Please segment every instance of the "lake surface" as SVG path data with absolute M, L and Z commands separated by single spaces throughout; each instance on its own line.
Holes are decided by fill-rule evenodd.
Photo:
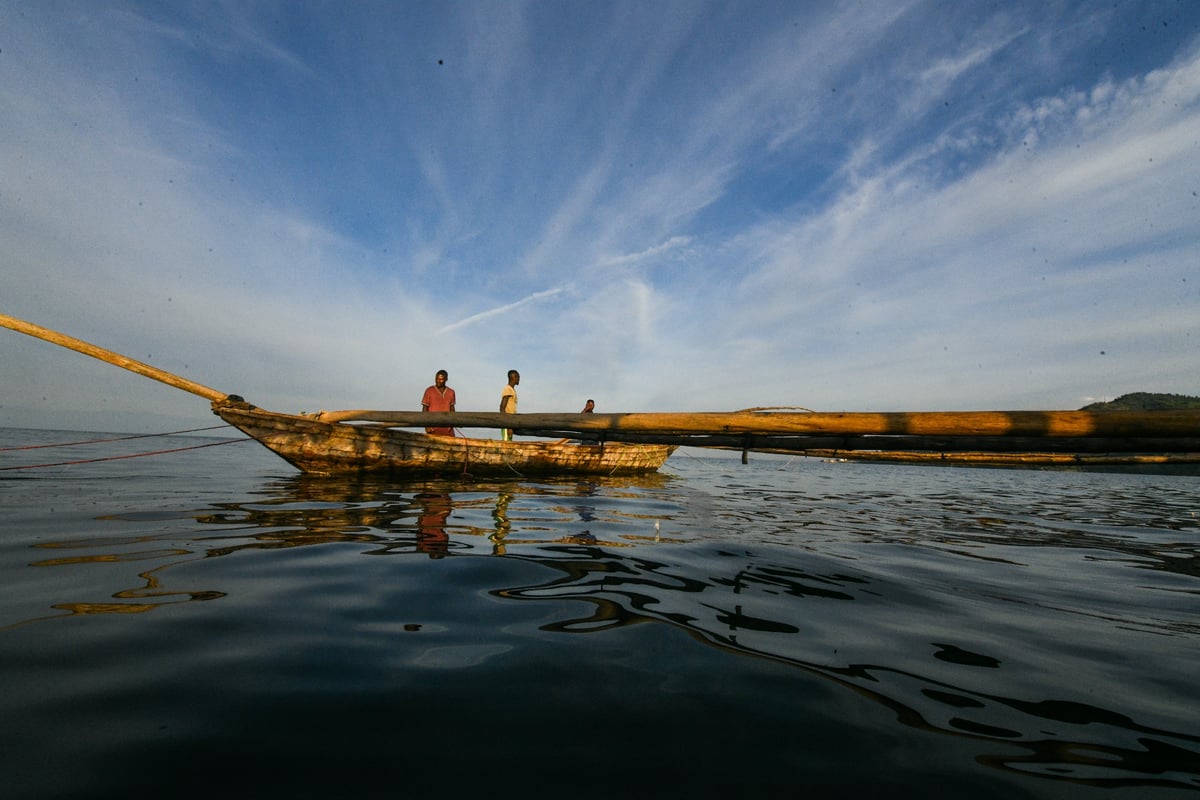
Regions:
M 768 796 L 772 797 L 1175 798 L 1200 794 L 1200 477 L 1194 474 L 961 468 L 824 462 L 811 459 L 679 451 L 656 476 L 630 479 L 418 482 L 312 479 L 231 431 L 23 450 L 16 447 L 109 438 L 99 434 L 0 429 L 0 774 L 5 798 L 169 797 L 634 797 Z

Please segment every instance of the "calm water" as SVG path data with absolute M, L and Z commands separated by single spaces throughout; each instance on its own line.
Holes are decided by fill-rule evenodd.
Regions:
M 188 436 L 0 452 L 0 770 L 4 797 L 563 797 L 846 796 L 1172 798 L 1200 794 L 1200 476 L 899 466 L 677 453 L 658 476 L 642 479 L 398 483 L 307 479 L 253 442 L 225 444 L 146 457 L 16 470 L 2 468 L 189 447 L 223 440 Z M 0 448 L 94 438 L 99 435 L 0 429 Z

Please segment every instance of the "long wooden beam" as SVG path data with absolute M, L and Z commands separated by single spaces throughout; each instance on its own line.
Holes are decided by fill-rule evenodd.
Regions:
M 1141 452 L 1112 452 L 1096 453 L 980 452 L 976 451 L 944 452 L 811 450 L 803 452 L 803 456 L 835 460 L 894 463 L 997 466 L 1189 466 L 1200 465 L 1200 452 L 1157 453 Z
M 809 434 L 877 436 L 903 436 L 1146 437 L 1200 436 L 1200 410 L 1156 411 L 1050 411 L 877 412 L 735 412 L 552 414 L 546 413 L 502 414 L 498 412 L 427 412 L 354 410 L 319 413 L 319 418 L 326 421 L 371 421 L 400 427 L 453 426 L 464 428 L 509 428 L 530 433 L 541 430 L 573 431 L 587 433 L 610 431 L 667 435 L 684 434 Z
M 227 394 L 179 376 L 72 337 L 4 314 L 0 314 L 0 326 L 8 328 L 81 353 L 216 402 L 226 399 Z
M 616 432 L 605 432 L 591 437 L 605 441 L 648 444 L 670 444 L 695 447 L 782 453 L 813 452 L 892 451 L 941 453 L 975 451 L 1005 453 L 1040 452 L 1071 453 L 1200 453 L 1200 437 L 1099 437 L 919 436 L 857 436 L 749 434 L 651 434 Z M 517 430 L 518 434 L 535 435 L 548 438 L 581 438 L 580 432 L 565 430 Z

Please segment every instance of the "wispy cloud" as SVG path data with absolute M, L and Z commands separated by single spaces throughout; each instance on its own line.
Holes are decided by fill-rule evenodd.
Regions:
M 1194 251 L 1200 220 L 1200 42 L 1181 33 L 1199 13 L 1168 3 L 1100 10 L 1029 3 L 939 10 L 918 3 L 729 9 L 704 4 L 400 7 L 383 17 L 369 7 L 297 6 L 295 25 L 278 26 L 256 7 L 110 5 L 92 18 L 48 8 L 0 9 L 0 24 L 14 36 L 0 51 L 0 174 L 0 308 L 281 408 L 415 404 L 436 367 L 450 369 L 463 408 L 491 408 L 509 365 L 523 370 L 523 410 L 562 410 L 594 395 L 602 408 L 643 410 L 791 405 L 819 408 L 1070 407 L 1089 397 L 1138 390 L 1197 392 Z M 86 404 L 68 370 L 45 369 L 46 346 L 2 338 L 0 411 L 42 421 Z M 119 375 L 97 387 L 107 404 L 187 416 L 190 399 L 138 394 L 138 379 Z M 1184 16 L 1169 26 L 1139 26 L 1139 14 Z
M 449 333 L 491 318 L 507 314 L 537 301 L 559 294 L 563 289 L 557 288 L 535 293 L 520 300 L 481 312 L 438 329 L 438 334 Z

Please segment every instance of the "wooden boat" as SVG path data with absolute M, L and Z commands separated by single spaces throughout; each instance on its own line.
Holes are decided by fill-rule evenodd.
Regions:
M 301 470 L 316 475 L 364 472 L 418 477 L 463 475 L 501 477 L 572 475 L 629 475 L 656 472 L 678 447 L 670 444 L 576 443 L 561 439 L 554 441 L 514 441 L 436 436 L 402 430 L 395 424 L 367 421 L 363 424 L 352 424 L 360 412 L 336 412 L 331 414 L 297 415 L 267 411 L 249 404 L 237 395 L 230 395 L 75 338 L 0 313 L 0 325 L 82 353 L 211 400 L 214 413 Z M 490 419 L 483 424 L 498 428 L 511 427 L 517 415 L 483 415 Z M 454 415 L 437 424 L 453 426 L 462 424 Z M 425 427 L 428 423 L 420 418 L 406 427 Z M 430 418 L 448 415 L 419 413 Z
M 766 407 L 727 412 L 584 414 L 502 414 L 494 412 L 428 412 L 355 410 L 296 415 L 267 412 L 230 395 L 82 341 L 0 313 L 0 325 L 79 352 L 209 399 L 215 413 L 305 472 L 325 474 L 368 471 L 420 475 L 475 474 L 492 476 L 650 473 L 658 469 L 678 446 L 739 450 L 745 463 L 749 451 L 920 463 L 984 463 L 986 458 L 1009 464 L 1159 464 L 1196 463 L 1200 458 L 1200 410 L 1110 411 L 816 412 Z M 513 441 L 432 436 L 399 429 L 441 427 L 513 429 L 520 435 L 542 437 L 542 441 Z M 586 437 L 597 442 L 594 446 L 568 443 L 569 439 Z
M 449 477 L 460 475 L 503 477 L 576 475 L 628 475 L 656 472 L 677 448 L 672 445 L 643 445 L 619 443 L 587 444 L 562 440 L 554 441 L 485 439 L 428 435 L 373 423 L 357 424 L 325 421 L 310 415 L 294 415 L 272 412 L 233 399 L 214 402 L 213 412 L 305 473 L 325 475 L 356 472 Z

